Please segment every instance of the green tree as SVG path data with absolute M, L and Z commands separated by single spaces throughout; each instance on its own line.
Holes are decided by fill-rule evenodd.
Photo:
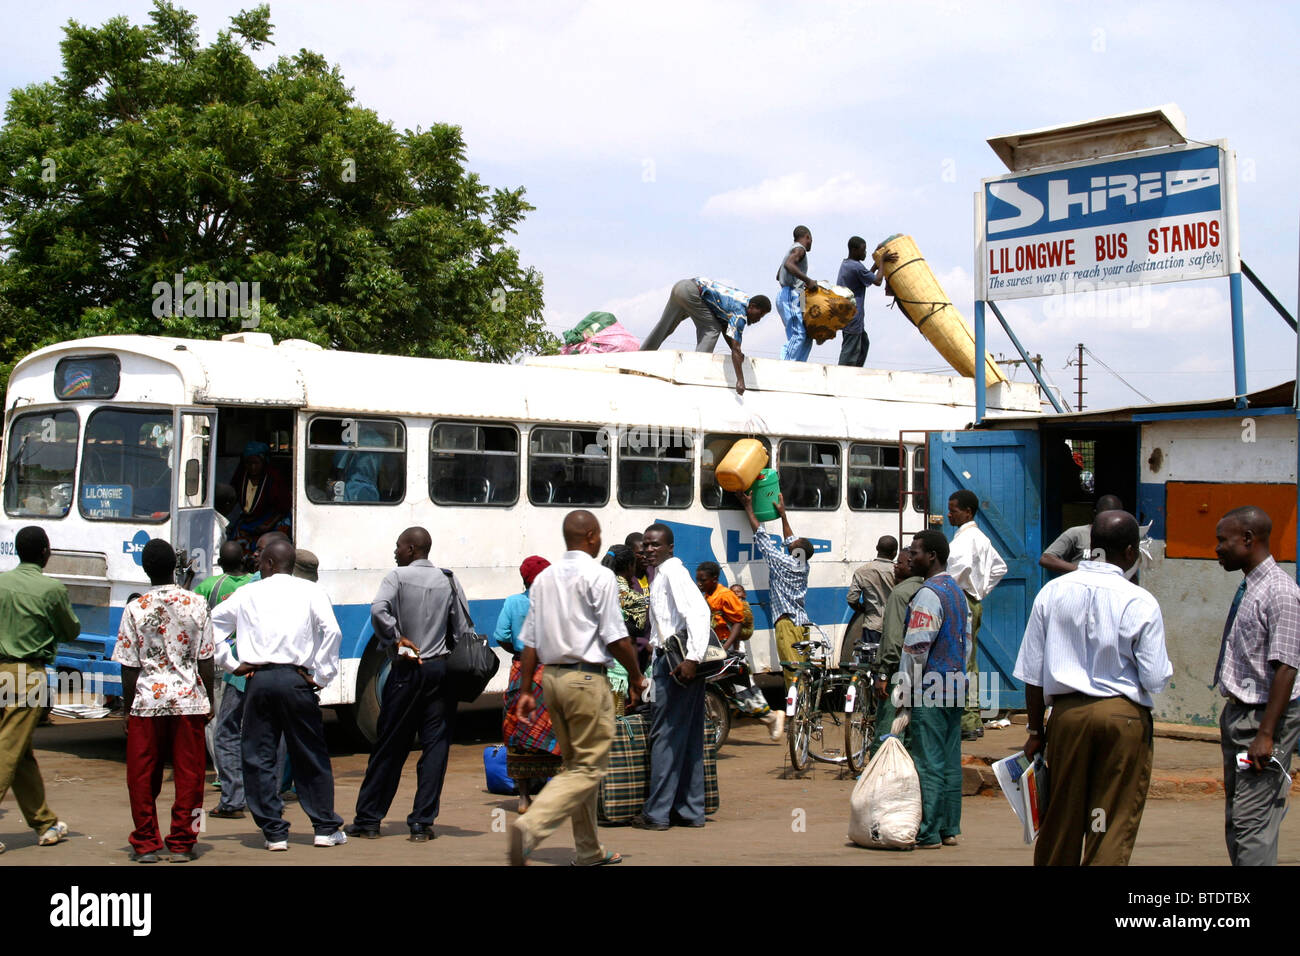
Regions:
M 440 124 L 401 133 L 356 103 L 340 72 L 306 49 L 260 70 L 248 54 L 270 44 L 273 30 L 267 5 L 239 13 L 210 46 L 200 47 L 193 14 L 157 0 L 146 25 L 136 26 L 119 16 L 96 28 L 69 22 L 61 46 L 64 71 L 51 81 L 12 91 L 0 143 L 0 384 L 23 353 L 50 342 L 96 334 L 132 333 L 214 338 L 250 323 L 237 315 L 192 315 L 158 291 L 182 274 L 184 283 L 259 283 L 261 331 L 349 350 L 494 361 L 555 348 L 542 320 L 542 279 L 506 240 L 529 210 L 523 189 L 491 189 L 465 169 L 466 149 L 459 126 Z

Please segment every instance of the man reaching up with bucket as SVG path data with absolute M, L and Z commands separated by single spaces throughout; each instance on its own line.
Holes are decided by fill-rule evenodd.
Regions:
M 809 620 L 805 608 L 809 574 L 808 560 L 814 551 L 808 538 L 795 537 L 786 516 L 783 494 L 778 496 L 776 510 L 782 522 L 784 543 L 789 553 L 782 551 L 762 527 L 754 512 L 752 492 L 742 491 L 737 493 L 743 503 L 754 533 L 754 551 L 765 559 L 768 567 L 770 606 L 780 662 L 800 660 L 793 644 L 807 640 Z M 792 674 L 787 670 L 784 675 L 787 692 L 793 680 Z

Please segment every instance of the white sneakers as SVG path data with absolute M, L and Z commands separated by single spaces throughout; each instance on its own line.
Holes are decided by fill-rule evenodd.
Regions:
M 332 847 L 348 843 L 347 835 L 340 829 L 331 834 L 325 835 L 318 834 L 314 838 L 314 847 Z M 275 841 L 266 840 L 265 845 L 268 851 L 286 851 L 290 848 L 287 839 Z
M 53 846 L 66 840 L 69 832 L 67 824 L 62 821 L 58 821 L 39 836 L 38 843 L 39 846 Z
M 769 728 L 770 738 L 773 741 L 779 741 L 784 733 L 785 717 L 784 712 L 773 710 L 759 720 Z

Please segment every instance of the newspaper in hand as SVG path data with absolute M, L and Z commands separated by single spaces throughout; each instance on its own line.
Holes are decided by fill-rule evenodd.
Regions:
M 1025 844 L 1032 844 L 1038 834 L 1046 807 L 1047 785 L 1047 770 L 1040 755 L 1031 760 L 1021 751 L 993 764 L 993 771 L 999 784 L 1022 825 Z

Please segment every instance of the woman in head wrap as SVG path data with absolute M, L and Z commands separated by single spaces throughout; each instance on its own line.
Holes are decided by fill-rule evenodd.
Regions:
M 244 448 L 242 459 L 231 481 L 236 493 L 236 510 L 232 517 L 227 535 L 227 539 L 243 542 L 247 553 L 252 553 L 259 537 L 267 532 L 279 530 L 289 535 L 291 526 L 291 505 L 289 493 L 278 473 L 269 467 L 269 447 L 265 442 L 249 441 Z
M 539 665 L 534 673 L 532 693 L 537 705 L 530 722 L 524 723 L 514 716 L 514 709 L 520 693 L 520 668 L 523 646 L 520 640 L 524 621 L 529 609 L 529 590 L 534 580 L 550 563 L 540 556 L 529 556 L 519 567 L 525 591 L 507 597 L 492 638 L 514 655 L 504 702 L 503 738 L 507 746 L 507 774 L 515 781 L 519 794 L 518 812 L 524 813 L 530 804 L 531 796 L 550 778 L 559 773 L 562 765 L 560 750 L 542 694 L 542 675 L 544 668 Z

